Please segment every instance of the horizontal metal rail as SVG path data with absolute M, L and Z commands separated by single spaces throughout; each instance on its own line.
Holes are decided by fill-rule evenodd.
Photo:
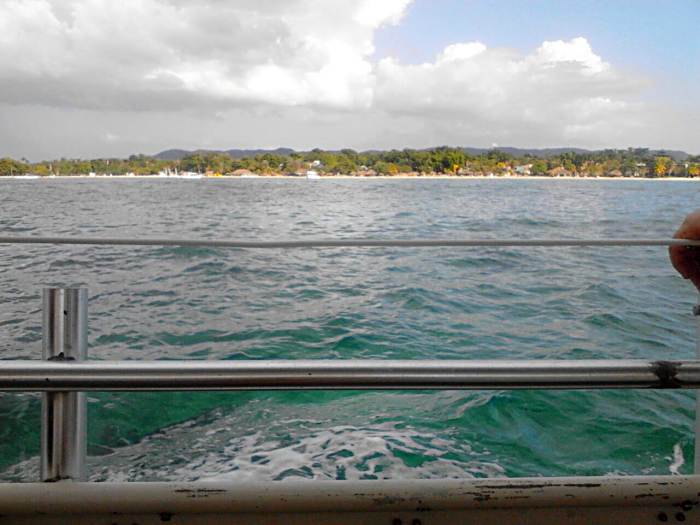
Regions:
M 458 360 L 280 360 L 252 361 L 0 361 L 0 391 L 117 391 L 236 390 L 317 390 L 360 389 L 364 390 L 411 389 L 602 389 L 640 388 L 659 389 L 700 388 L 700 361 L 590 360 Z
M 540 522 L 532 519 L 533 508 L 575 508 L 576 519 L 564 516 L 558 523 L 583 523 L 581 508 L 598 507 L 618 512 L 623 519 L 637 507 L 657 507 L 657 512 L 647 511 L 647 516 L 635 521 L 629 519 L 620 523 L 659 523 L 666 520 L 657 519 L 658 507 L 662 508 L 672 516 L 687 508 L 689 523 L 694 523 L 700 485 L 699 476 L 606 476 L 600 477 L 474 479 L 376 480 L 308 480 L 265 483 L 252 481 L 138 482 L 61 483 L 57 484 L 20 483 L 0 484 L 0 513 L 7 516 L 38 516 L 37 523 L 45 523 L 48 516 L 63 515 L 67 524 L 76 516 L 90 513 L 94 523 L 134 523 L 123 516 L 133 513 L 149 513 L 175 515 L 178 523 L 187 523 L 185 516 L 194 514 L 233 513 L 237 516 L 224 520 L 204 518 L 196 523 L 243 523 L 242 514 L 266 513 L 265 519 L 250 520 L 255 523 L 346 523 L 329 514 L 335 512 L 373 512 L 402 511 L 417 512 L 426 524 L 446 524 L 445 514 L 431 515 L 432 511 L 517 508 L 528 509 L 529 515 L 507 523 L 557 523 L 554 519 Z M 270 516 L 274 513 L 305 513 L 323 513 L 324 518 L 291 520 L 289 514 L 277 520 Z M 495 520 L 483 519 L 452 521 L 459 523 L 502 523 L 503 515 L 497 515 Z M 397 523 L 392 519 L 371 520 L 354 518 L 351 523 Z M 95 516 L 107 514 L 112 520 L 99 520 Z M 409 524 L 422 521 L 417 519 L 402 522 Z
M 700 246 L 700 240 L 678 239 L 397 239 L 314 239 L 294 241 L 258 241 L 199 239 L 129 238 L 46 237 L 35 236 L 0 236 L 0 244 L 34 244 L 158 246 L 205 247 L 215 247 L 261 249 L 331 248 L 346 247 L 517 247 L 600 247 L 633 246 Z

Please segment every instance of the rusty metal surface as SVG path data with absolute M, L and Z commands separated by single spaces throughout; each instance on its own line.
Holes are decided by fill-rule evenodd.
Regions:
M 5 517 L 0 523 L 18 523 L 19 516 L 31 517 L 66 516 L 84 513 L 95 515 L 158 515 L 175 516 L 205 514 L 292 514 L 403 513 L 438 513 L 452 511 L 511 509 L 515 512 L 559 509 L 563 514 L 569 509 L 604 509 L 608 512 L 629 512 L 639 516 L 639 508 L 653 509 L 659 512 L 682 512 L 687 520 L 699 514 L 700 476 L 655 476 L 651 477 L 599 477 L 392 481 L 315 481 L 244 484 L 219 482 L 177 483 L 128 483 L 0 484 L 0 515 Z
M 45 524 L 50 525 L 230 525 L 414 525 L 589 525 L 629 525 L 698 524 L 700 515 L 693 511 L 685 511 L 675 507 L 667 506 L 655 508 L 651 507 L 615 508 L 589 507 L 518 509 L 475 509 L 460 511 L 395 512 L 311 513 L 244 514 L 233 517 L 229 514 L 170 515 L 166 513 L 156 514 L 122 515 L 15 516 L 0 517 L 0 524 L 25 525 Z

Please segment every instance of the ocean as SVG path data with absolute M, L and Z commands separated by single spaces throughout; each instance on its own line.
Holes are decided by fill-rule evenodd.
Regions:
M 277 250 L 97 246 L 1 245 L 0 250 L 0 359 L 39 359 L 41 355 L 41 289 L 47 286 L 85 285 L 89 288 L 89 356 L 94 359 L 507 359 L 585 359 L 608 358 L 687 359 L 695 356 L 695 321 L 691 312 L 697 293 L 672 270 L 664 248 L 364 248 Z M 96 481 L 197 480 L 369 479 L 691 473 L 693 455 L 694 393 L 688 391 L 471 391 L 160 393 L 89 393 L 89 478 Z M 0 180 L 0 233 L 7 235 L 201 237 L 252 240 L 328 238 L 552 238 L 669 237 L 686 213 L 699 206 L 700 185 L 693 181 L 499 180 L 215 180 Z M 0 480 L 37 480 L 40 395 L 0 393 Z

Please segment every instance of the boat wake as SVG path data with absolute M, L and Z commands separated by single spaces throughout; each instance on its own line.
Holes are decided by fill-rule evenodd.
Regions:
M 212 422 L 203 426 L 195 420 L 171 427 L 136 444 L 119 450 L 108 456 L 99 458 L 99 465 L 92 468 L 94 481 L 178 480 L 183 481 L 209 480 L 260 481 L 299 479 L 410 479 L 484 477 L 503 477 L 506 473 L 498 464 L 476 458 L 469 445 L 443 436 L 432 435 L 395 422 L 387 422 L 360 427 L 350 425 L 328 426 L 324 420 L 283 418 L 272 425 L 250 431 L 241 428 L 240 415 L 218 416 Z M 474 455 L 473 461 L 463 459 Z

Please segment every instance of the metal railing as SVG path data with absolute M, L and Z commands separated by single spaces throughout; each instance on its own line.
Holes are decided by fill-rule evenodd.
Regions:
M 180 361 L 131 362 L 87 361 L 87 290 L 83 288 L 44 289 L 43 304 L 43 361 L 0 361 L 0 391 L 43 391 L 40 471 L 41 481 L 85 480 L 86 430 L 85 391 L 229 390 L 292 389 L 586 389 L 653 388 L 657 389 L 700 388 L 700 306 L 695 311 L 698 321 L 697 361 L 644 361 L 640 360 L 434 361 L 355 360 L 241 361 L 206 362 Z M 159 246 L 274 249 L 361 247 L 602 247 L 631 246 L 700 246 L 700 241 L 684 239 L 379 239 L 312 239 L 297 241 L 245 241 L 222 239 L 97 238 L 69 237 L 0 236 L 0 244 L 48 244 Z M 700 474 L 700 393 L 697 398 L 695 453 L 695 472 Z
M 87 427 L 84 391 L 251 390 L 343 389 L 596 389 L 700 389 L 700 307 L 695 310 L 698 320 L 698 360 L 673 361 L 617 360 L 292 360 L 174 361 L 87 361 L 87 308 L 88 296 L 86 288 L 46 288 L 43 293 L 43 361 L 0 361 L 0 391 L 43 391 L 40 471 L 41 481 L 85 480 L 86 432 Z M 700 433 L 700 418 L 696 430 L 696 473 L 700 456 L 697 437 Z
M 310 239 L 293 241 L 285 240 L 255 241 L 204 238 L 194 239 L 159 238 L 116 238 L 17 236 L 0 236 L 0 244 L 41 244 L 64 245 L 83 245 L 160 246 L 259 249 L 341 248 L 354 247 L 389 247 L 410 248 L 460 247 L 464 248 L 485 247 L 598 247 L 689 246 L 700 247 L 700 240 L 684 239 L 549 239 L 368 239 L 357 238 L 337 239 Z
M 700 388 L 700 361 L 592 360 L 256 360 L 207 361 L 75 361 L 6 361 L 0 368 L 0 391 L 36 391 L 52 393 L 67 391 L 106 391 L 321 390 L 460 389 L 692 389 Z

